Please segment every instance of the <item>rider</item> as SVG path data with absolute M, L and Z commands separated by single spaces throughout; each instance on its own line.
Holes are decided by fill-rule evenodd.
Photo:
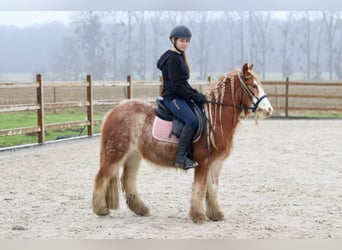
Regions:
M 163 85 L 162 97 L 163 97 L 165 106 L 179 119 L 185 124 L 180 134 L 175 163 L 176 166 L 186 169 L 194 168 L 199 164 L 195 161 L 194 161 L 188 157 L 188 149 L 191 144 L 193 135 L 198 126 L 198 119 L 189 104 L 193 102 L 201 103 L 206 101 L 206 96 L 190 86 L 188 81 L 190 72 L 188 61 L 185 52 L 189 44 L 192 35 L 189 29 L 183 25 L 179 25 L 172 29 L 169 37 L 172 44 L 172 48 L 163 53 L 157 63 L 157 67 L 162 71 Z

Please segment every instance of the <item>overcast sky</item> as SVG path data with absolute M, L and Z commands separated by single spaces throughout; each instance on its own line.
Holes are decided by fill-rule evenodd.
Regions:
M 328 10 L 337 11 L 342 10 L 342 0 L 289 0 L 285 1 L 267 0 L 221 1 L 223 0 L 161 0 L 126 0 L 122 1 L 102 0 L 48 0 L 14 0 L 6 1 L 2 0 L 0 7 L 0 25 L 13 25 L 21 27 L 28 26 L 36 23 L 40 24 L 57 20 L 67 24 L 71 21 L 71 17 L 74 11 L 91 10 L 136 10 L 171 11 L 176 10 L 183 11 L 191 10 L 195 11 L 212 10 L 216 11 L 223 10 L 231 10 L 278 11 L 282 12 L 286 11 L 311 10 L 315 11 Z M 284 16 L 284 13 L 278 13 L 277 16 Z
M 70 23 L 73 15 L 78 12 L 72 11 L 0 11 L 0 25 L 12 25 L 22 27 L 30 26 L 34 24 L 42 24 L 57 21 L 63 22 L 66 25 Z M 274 16 L 281 18 L 286 17 L 286 11 L 276 11 L 278 12 L 273 11 Z
M 72 21 L 72 17 L 78 13 L 78 11 L 0 11 L 0 25 L 11 26 L 16 26 L 21 28 L 31 26 L 36 24 L 40 24 L 49 23 L 55 21 L 59 21 L 67 25 Z M 271 15 L 275 18 L 284 19 L 287 17 L 288 11 L 274 11 L 270 11 Z
M 57 20 L 66 24 L 69 23 L 74 12 L 70 11 L 0 11 L 0 25 L 12 25 L 16 26 L 21 27 L 29 26 L 35 24 L 41 24 L 51 22 Z
M 342 10 L 342 5 L 341 0 L 288 0 L 284 1 L 270 0 L 252 0 L 234 1 L 212 0 L 142 0 L 126 0 L 122 1 L 104 0 L 19 0 L 2 0 L 0 6 L 0 10 L 56 10 L 60 11 L 71 10 L 77 11 L 78 10 L 191 10 L 195 11 L 198 10 L 336 10 Z

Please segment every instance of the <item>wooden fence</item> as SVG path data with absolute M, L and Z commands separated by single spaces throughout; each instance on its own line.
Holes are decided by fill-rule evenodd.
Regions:
M 274 90 L 268 88 L 266 91 L 271 100 L 271 102 L 275 110 L 285 110 L 285 117 L 289 117 L 289 111 L 312 111 L 317 112 L 321 111 L 326 112 L 342 112 L 342 82 L 324 81 L 290 81 L 288 76 L 285 81 L 262 81 L 263 86 L 266 88 L 270 86 L 274 86 Z M 283 105 L 278 103 L 277 98 L 283 99 Z M 307 100 L 314 100 L 308 103 Z M 314 101 L 318 105 L 313 105 Z
M 127 77 L 127 81 L 93 81 L 90 75 L 87 76 L 85 81 L 65 81 L 61 82 L 45 81 L 43 82 L 42 77 L 39 73 L 36 77 L 36 82 L 31 84 L 14 82 L 10 83 L 0 82 L 0 89 L 20 88 L 35 88 L 37 102 L 33 105 L 17 104 L 19 105 L 0 105 L 0 114 L 6 112 L 33 111 L 37 111 L 37 126 L 0 130 L 0 137 L 36 132 L 38 137 L 38 143 L 45 143 L 44 135 L 45 131 L 58 129 L 62 129 L 79 126 L 87 126 L 87 136 L 92 136 L 94 125 L 100 124 L 102 120 L 97 120 L 93 118 L 93 107 L 99 105 L 116 105 L 121 99 L 99 100 L 94 100 L 93 95 L 93 87 L 123 87 L 125 90 L 125 98 L 129 99 L 133 97 L 133 86 L 147 86 L 158 87 L 160 94 L 162 88 L 161 81 L 137 81 L 133 82 L 130 76 Z M 338 112 L 342 112 L 342 82 L 290 82 L 288 77 L 285 81 L 263 81 L 262 83 L 267 90 L 266 90 L 275 110 L 285 110 L 285 117 L 289 117 L 289 111 L 294 110 L 334 111 Z M 57 88 L 80 87 L 86 87 L 86 99 L 81 101 L 55 102 L 48 103 L 44 101 L 44 95 L 43 86 Z M 59 109 L 74 108 L 76 107 L 86 107 L 87 119 L 82 121 L 76 121 L 52 124 L 44 124 L 44 111 L 50 109 Z M 297 99 L 303 100 L 307 98 L 333 101 L 333 105 L 321 105 L 317 107 L 307 106 L 292 106 L 290 100 Z M 334 88 L 334 95 L 322 93 L 318 94 L 308 94 L 303 91 L 300 93 L 291 93 L 291 89 L 300 86 L 305 87 L 305 90 L 309 89 L 312 90 L 319 87 L 329 88 Z M 207 85 L 212 81 L 209 76 L 207 81 L 195 82 L 192 84 L 201 90 L 203 85 Z M 147 101 L 153 102 L 156 96 L 143 98 Z M 280 104 L 277 103 L 280 98 Z
M 93 86 L 102 87 L 117 87 L 117 86 L 125 88 L 125 98 L 129 99 L 132 98 L 132 80 L 130 76 L 127 77 L 127 81 L 98 81 L 94 84 L 92 80 L 91 75 L 87 75 L 86 81 L 66 81 L 60 82 L 46 81 L 42 82 L 42 77 L 39 73 L 36 77 L 36 83 L 28 84 L 29 83 L 8 82 L 0 83 L 0 89 L 11 89 L 36 88 L 36 96 L 37 102 L 33 105 L 22 104 L 14 105 L 0 105 L 0 113 L 10 112 L 33 111 L 37 111 L 37 126 L 15 128 L 0 130 L 0 137 L 7 136 L 31 133 L 37 133 L 38 139 L 38 143 L 44 143 L 45 141 L 44 134 L 45 136 L 45 131 L 59 129 L 82 126 L 87 126 L 87 135 L 92 137 L 94 125 L 100 124 L 103 120 L 95 120 L 93 117 L 93 108 L 97 105 L 115 105 L 122 100 L 117 99 L 105 100 L 93 100 Z M 44 102 L 44 95 L 43 86 L 51 88 L 86 87 L 86 100 L 76 101 L 60 102 L 48 103 Z M 82 121 L 77 121 L 49 124 L 44 124 L 44 114 L 46 110 L 51 109 L 79 108 L 80 107 L 86 107 L 87 111 L 87 119 Z M 142 82 L 135 82 L 135 83 L 161 86 L 160 81 L 152 82 Z

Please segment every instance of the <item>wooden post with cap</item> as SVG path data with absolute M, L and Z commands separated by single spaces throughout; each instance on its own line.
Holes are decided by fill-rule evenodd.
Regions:
M 88 136 L 92 136 L 93 134 L 93 92 L 91 75 L 89 73 L 86 77 L 87 83 L 88 81 L 87 90 L 87 113 L 88 127 L 87 125 L 88 131 Z
M 286 87 L 285 92 L 285 116 L 288 117 L 288 113 L 289 99 L 289 77 L 286 77 L 286 81 L 285 83 Z
M 37 74 L 36 76 L 37 92 L 37 103 L 38 107 L 37 112 L 37 122 L 39 129 L 38 133 L 37 131 L 38 137 L 38 143 L 44 143 L 45 139 L 44 119 L 44 100 L 43 93 L 42 78 L 41 74 Z
M 128 75 L 127 78 L 128 85 L 126 89 L 127 90 L 126 94 L 126 98 L 129 99 L 133 98 L 132 97 L 132 79 L 131 75 Z

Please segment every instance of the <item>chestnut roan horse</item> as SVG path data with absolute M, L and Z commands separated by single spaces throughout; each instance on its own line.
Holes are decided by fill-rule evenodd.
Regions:
M 224 161 L 230 154 L 233 136 L 242 112 L 246 115 L 251 111 L 255 112 L 255 119 L 268 117 L 272 114 L 273 108 L 264 92 L 257 76 L 253 71 L 253 65 L 244 64 L 241 71 L 237 70 L 231 72 L 225 76 L 221 76 L 217 83 L 209 85 L 205 93 L 208 101 L 205 105 L 208 132 L 201 135 L 200 139 L 193 144 L 193 157 L 199 164 L 194 170 L 194 178 L 192 186 L 191 204 L 189 216 L 194 223 L 204 223 L 207 219 L 215 221 L 223 220 L 224 216 L 220 209 L 217 197 L 220 171 Z M 123 166 L 121 178 L 122 189 L 125 193 L 126 203 L 130 210 L 141 216 L 149 216 L 149 210 L 140 197 L 136 188 L 136 180 L 139 168 L 139 164 L 142 158 L 151 163 L 158 166 L 176 168 L 174 164 L 177 144 L 165 142 L 154 139 L 151 132 L 154 119 L 156 115 L 156 108 L 146 102 L 135 100 L 125 100 L 108 112 L 103 122 L 101 134 L 100 168 L 95 178 L 92 206 L 95 213 L 102 216 L 110 214 L 110 209 L 119 209 L 119 169 Z M 205 198 L 206 209 L 203 207 Z

